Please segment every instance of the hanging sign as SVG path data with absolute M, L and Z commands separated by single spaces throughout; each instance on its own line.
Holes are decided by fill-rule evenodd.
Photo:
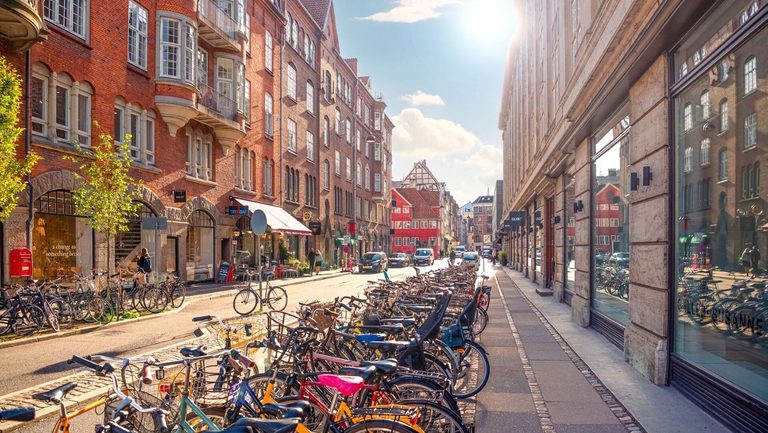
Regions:
M 180 190 L 178 191 L 173 191 L 174 204 L 175 203 L 185 203 L 186 201 L 186 190 Z

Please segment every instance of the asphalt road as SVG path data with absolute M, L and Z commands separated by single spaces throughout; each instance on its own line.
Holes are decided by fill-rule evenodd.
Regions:
M 225 318 L 235 316 L 231 296 L 192 302 L 180 311 L 159 316 L 149 320 L 130 322 L 116 326 L 108 326 L 97 331 L 18 346 L 0 350 L 0 396 L 44 383 L 74 373 L 78 368 L 65 363 L 73 355 L 102 354 L 119 357 L 132 357 L 194 338 L 194 332 L 198 327 L 190 320 L 195 316 L 215 314 Z M 289 303 L 286 311 L 295 311 L 299 302 L 332 300 L 338 296 L 360 294 L 369 280 L 381 279 L 381 274 L 347 274 L 342 276 L 316 281 L 308 281 L 285 287 L 289 297 Z M 72 432 L 92 431 L 94 425 L 101 421 L 101 416 L 89 413 L 72 422 Z M 25 433 L 50 432 L 54 423 L 52 417 L 31 423 L 16 431 Z M 414 275 L 413 268 L 389 269 L 389 278 L 400 279 Z M 447 260 L 438 260 L 433 267 L 421 268 L 425 270 L 447 266 Z

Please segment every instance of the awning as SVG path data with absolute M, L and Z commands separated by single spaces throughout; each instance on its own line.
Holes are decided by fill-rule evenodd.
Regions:
M 311 231 L 290 214 L 283 209 L 279 207 L 238 198 L 234 200 L 245 207 L 246 205 L 251 213 L 256 210 L 261 210 L 265 213 L 267 220 L 267 224 L 273 232 L 288 234 L 305 235 L 312 235 Z

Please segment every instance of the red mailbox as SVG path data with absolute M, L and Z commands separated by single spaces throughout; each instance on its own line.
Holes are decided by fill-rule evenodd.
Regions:
M 17 277 L 31 277 L 33 272 L 32 261 L 32 254 L 30 250 L 26 248 L 16 248 L 10 251 L 10 277 L 14 278 Z

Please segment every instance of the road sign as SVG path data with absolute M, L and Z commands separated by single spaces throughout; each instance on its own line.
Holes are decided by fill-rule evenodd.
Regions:
M 367 232 L 369 229 L 369 227 L 367 226 L 363 226 L 362 228 L 363 232 Z
M 258 209 L 253 212 L 251 219 L 251 228 L 255 235 L 260 235 L 265 233 L 267 225 L 266 216 L 262 210 Z

